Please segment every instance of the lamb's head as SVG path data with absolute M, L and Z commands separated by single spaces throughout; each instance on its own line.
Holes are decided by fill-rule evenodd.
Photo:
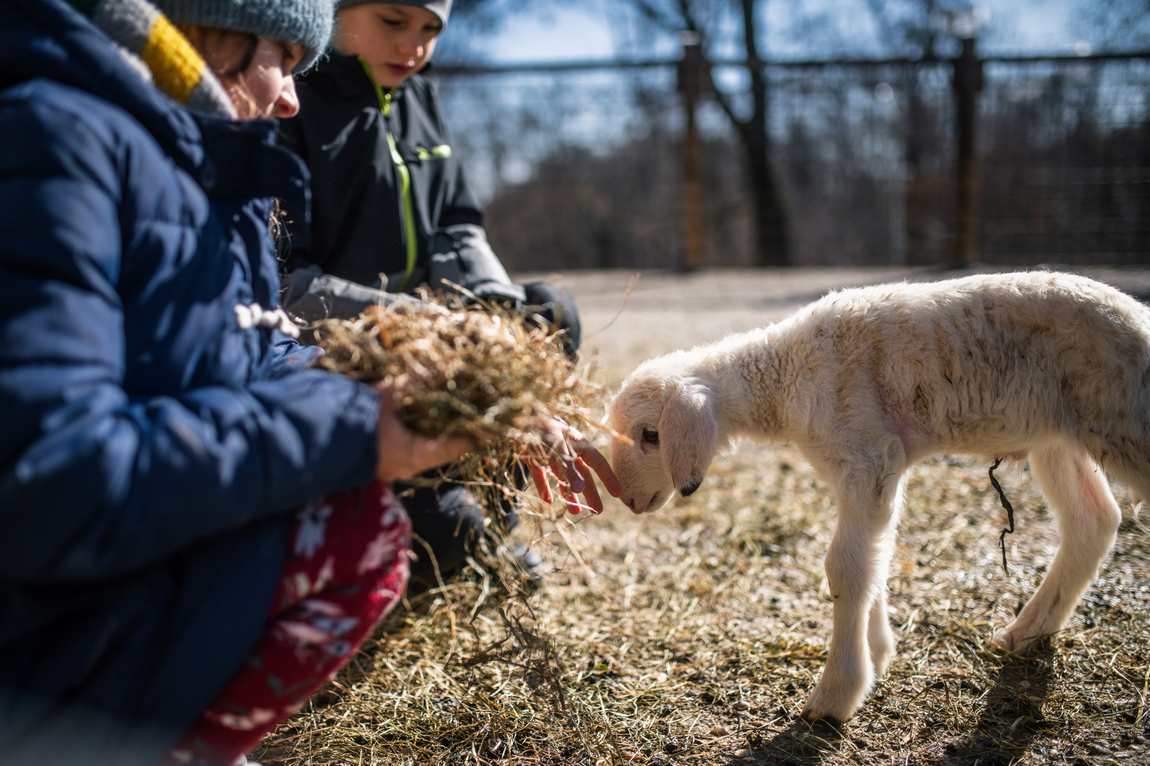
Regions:
M 622 499 L 633 512 L 640 513 L 654 511 L 663 506 L 675 490 L 685 497 L 692 494 L 701 484 L 718 445 L 718 430 L 713 392 L 699 379 L 672 372 L 657 364 L 648 363 L 638 369 L 626 380 L 610 406 L 608 421 L 615 434 L 611 446 L 611 464 L 622 485 Z

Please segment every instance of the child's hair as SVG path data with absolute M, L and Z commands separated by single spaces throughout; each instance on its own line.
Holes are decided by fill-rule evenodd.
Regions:
M 205 60 L 208 67 L 220 82 L 233 104 L 239 119 L 249 119 L 268 116 L 259 113 L 245 81 L 245 74 L 250 67 L 260 39 L 253 34 L 193 25 L 184 25 L 179 28 Z

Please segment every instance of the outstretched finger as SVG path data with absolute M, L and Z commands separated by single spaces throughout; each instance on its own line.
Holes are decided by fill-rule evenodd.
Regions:
M 621 483 L 615 474 L 606 457 L 598 450 L 588 444 L 583 444 L 576 448 L 580 459 L 599 476 L 604 488 L 611 495 L 617 498 L 622 496 Z
M 551 469 L 562 483 L 564 483 L 574 492 L 582 492 L 584 483 L 583 478 L 579 473 L 574 465 L 575 459 L 563 459 L 552 456 L 550 463 Z
M 545 469 L 537 463 L 531 463 L 529 466 L 529 471 L 538 495 L 542 502 L 549 505 L 553 502 L 553 497 Z
M 585 462 L 581 459 L 576 461 L 576 467 L 584 480 L 584 488 L 583 493 L 586 500 L 586 504 L 593 513 L 598 514 L 602 513 L 603 509 L 603 503 L 593 476 L 591 470 Z
M 559 482 L 559 491 L 570 513 L 576 515 L 583 511 L 585 506 L 579 502 L 578 496 L 573 492 L 569 484 L 565 482 Z

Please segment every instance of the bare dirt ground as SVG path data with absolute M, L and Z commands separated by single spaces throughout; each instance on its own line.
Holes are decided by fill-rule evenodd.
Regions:
M 532 513 L 516 534 L 532 542 L 554 567 L 543 589 L 531 594 L 508 572 L 480 574 L 422 597 L 390 622 L 376 641 L 330 689 L 276 734 L 258 758 L 280 764 L 724 764 L 1150 764 L 1150 531 L 1131 516 L 1124 521 L 1114 553 L 1067 629 L 1029 657 L 1004 656 L 989 649 L 991 632 L 1007 623 L 1040 581 L 1057 545 L 1057 532 L 1024 467 L 998 473 L 1017 512 L 1018 532 L 1006 538 L 1010 572 L 1004 574 L 998 542 L 1006 516 L 987 478 L 987 463 L 959 457 L 934 459 L 913 470 L 889 588 L 900 653 L 857 717 L 843 726 L 808 725 L 796 717 L 824 662 L 832 606 L 823 586 L 822 559 L 833 530 L 834 508 L 826 489 L 793 449 L 744 444 L 716 460 L 701 492 L 652 516 L 635 518 L 616 502 L 600 517 L 559 519 L 550 510 Z M 834 288 L 939 274 L 886 269 L 704 273 L 692 275 L 596 273 L 560 275 L 582 306 L 585 354 L 609 388 L 643 358 L 770 322 Z M 1150 271 L 1096 271 L 1092 274 L 1138 295 L 1150 291 Z

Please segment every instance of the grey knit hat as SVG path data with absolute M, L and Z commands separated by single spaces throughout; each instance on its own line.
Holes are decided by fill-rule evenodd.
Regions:
M 299 72 L 308 69 L 327 48 L 332 29 L 334 13 L 333 0 L 153 0 L 154 5 L 174 23 L 210 27 L 246 33 L 290 43 L 298 43 L 306 49 L 303 59 L 294 71 Z
M 400 5 L 406 5 L 422 7 L 434 13 L 446 27 L 451 10 L 452 0 L 337 0 L 337 5 L 339 9 L 370 3 L 384 3 Z

